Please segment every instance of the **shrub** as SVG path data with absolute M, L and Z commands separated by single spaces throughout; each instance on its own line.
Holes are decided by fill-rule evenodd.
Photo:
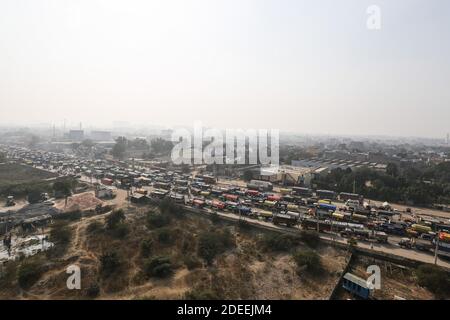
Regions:
M 149 238 L 148 239 L 144 239 L 140 246 L 140 248 L 141 256 L 146 258 L 149 257 L 152 252 L 153 246 L 153 239 Z
M 179 217 L 183 216 L 183 212 L 179 206 L 169 198 L 165 198 L 160 202 L 159 206 L 160 212 L 165 215 L 173 215 Z
M 296 263 L 298 268 L 304 268 L 309 272 L 314 272 L 314 273 L 318 272 L 322 270 L 321 259 L 319 255 L 315 252 L 315 251 L 307 249 L 309 250 L 300 251 L 296 252 L 293 256 L 294 260 Z
M 210 217 L 211 222 L 214 224 L 218 224 L 222 221 L 221 220 L 218 214 L 216 213 L 218 212 L 211 212 Z
M 41 201 L 42 200 L 41 195 L 42 192 L 44 192 L 43 189 L 39 188 L 35 188 L 35 189 L 29 191 L 27 197 L 28 202 L 31 204 L 37 203 Z
M 103 226 L 100 222 L 96 221 L 95 221 L 91 223 L 87 226 L 87 229 L 86 229 L 88 233 L 95 233 L 101 230 L 102 230 Z
M 418 267 L 415 273 L 417 277 L 419 285 L 427 288 L 437 296 L 440 297 L 447 297 L 450 293 L 450 277 L 448 273 L 440 267 L 433 265 L 426 264 Z
M 251 226 L 249 222 L 248 221 L 239 219 L 238 224 L 237 224 L 239 229 L 243 231 L 247 231 L 250 230 Z
M 302 241 L 312 248 L 316 248 L 319 244 L 320 240 L 319 234 L 315 231 L 309 230 L 305 230 L 301 232 L 300 237 Z
M 42 266 L 37 262 L 25 262 L 20 265 L 18 272 L 18 282 L 21 288 L 26 289 L 30 288 L 33 284 L 37 282 L 38 281 L 42 274 Z
M 125 220 L 125 214 L 123 210 L 121 209 L 120 209 L 112 212 L 106 219 L 106 225 L 108 229 L 114 229 L 114 228 Z
M 186 300 L 220 300 L 220 297 L 212 291 L 210 290 L 205 290 L 194 289 L 185 293 L 184 298 Z
M 101 272 L 104 276 L 108 276 L 117 271 L 121 267 L 122 263 L 121 259 L 117 251 L 111 251 L 104 253 L 100 258 L 101 268 Z
M 72 235 L 72 231 L 70 227 L 65 223 L 60 222 L 54 224 L 50 232 L 50 240 L 55 243 L 61 245 L 66 245 L 71 242 Z
M 184 258 L 184 263 L 186 266 L 188 270 L 192 270 L 198 268 L 202 266 L 202 265 L 201 261 L 195 256 L 189 255 Z
M 150 228 L 160 228 L 166 226 L 170 224 L 170 219 L 168 216 L 161 214 L 157 214 L 150 212 L 147 215 L 147 224 L 149 227 Z
M 94 283 L 90 284 L 88 288 L 86 290 L 86 296 L 93 298 L 97 297 L 100 293 L 100 288 L 97 282 Z
M 172 275 L 173 271 L 173 267 L 169 257 L 161 256 L 150 259 L 144 263 L 144 271 L 147 276 L 152 277 L 164 278 L 169 276 Z
M 198 244 L 198 255 L 204 259 L 208 264 L 211 264 L 216 256 L 224 252 L 228 249 L 234 246 L 234 239 L 231 233 L 227 230 L 221 232 L 217 231 L 211 232 L 213 231 L 204 232 L 200 234 Z
M 126 237 L 129 233 L 129 227 L 127 224 L 123 223 L 119 223 L 113 228 L 115 229 L 110 230 L 111 235 L 116 238 L 122 239 Z
M 300 241 L 299 237 L 294 236 L 286 234 L 268 234 L 264 236 L 262 241 L 263 247 L 267 250 L 278 252 L 286 252 L 291 250 L 298 245 Z
M 76 210 L 71 212 L 61 213 L 56 216 L 55 219 L 61 220 L 76 221 L 81 219 L 82 217 L 82 213 L 80 210 Z

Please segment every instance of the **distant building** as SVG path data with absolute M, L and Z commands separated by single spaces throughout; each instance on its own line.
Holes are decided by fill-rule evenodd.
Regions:
M 84 131 L 82 130 L 70 130 L 68 136 L 69 140 L 76 141 L 82 141 L 84 138 Z
M 90 138 L 94 141 L 108 141 L 112 140 L 112 137 L 111 132 L 107 131 L 91 131 Z

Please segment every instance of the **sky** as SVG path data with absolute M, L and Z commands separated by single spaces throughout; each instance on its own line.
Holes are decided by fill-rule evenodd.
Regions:
M 60 125 L 66 120 L 67 126 L 90 125 L 109 126 L 115 121 L 125 121 L 133 124 L 166 126 L 183 125 L 192 127 L 196 122 L 219 128 L 277 129 L 302 133 L 444 137 L 450 130 L 450 1 L 446 0 L 308 0 L 78 0 L 0 0 L 0 124 L 21 124 L 44 123 Z M 369 15 L 366 10 L 371 4 L 380 7 L 381 26 L 379 30 L 367 29 Z

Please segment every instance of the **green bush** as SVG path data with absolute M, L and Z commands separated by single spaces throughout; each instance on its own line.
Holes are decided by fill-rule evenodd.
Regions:
M 56 220 L 61 220 L 76 221 L 81 219 L 82 217 L 82 213 L 80 210 L 76 210 L 71 212 L 61 213 L 56 216 L 55 217 Z
M 18 274 L 17 276 L 18 282 L 21 288 L 26 289 L 30 288 L 30 287 L 38 281 L 41 276 L 43 271 L 41 264 L 37 262 L 32 261 L 34 262 L 25 262 L 21 264 L 18 270 Z
M 85 291 L 86 296 L 93 298 L 97 297 L 100 293 L 100 288 L 98 283 L 94 282 L 95 283 L 90 284 L 86 290 Z
M 51 241 L 58 245 L 65 245 L 69 244 L 72 238 L 72 230 L 66 223 L 62 222 L 58 222 L 53 225 L 51 230 L 50 233 L 50 241 Z
M 322 269 L 321 258 L 315 251 L 307 249 L 309 250 L 297 251 L 293 256 L 294 260 L 296 263 L 298 268 L 305 268 L 308 272 L 317 273 L 321 271 Z
M 222 221 L 221 220 L 219 216 L 216 212 L 211 212 L 210 217 L 211 222 L 214 224 L 218 224 Z
M 169 276 L 173 274 L 173 266 L 171 262 L 169 257 L 161 256 L 159 256 L 146 261 L 144 265 L 144 271 L 147 276 L 152 277 L 164 278 Z
M 202 266 L 202 262 L 195 256 L 191 255 L 189 255 L 184 258 L 184 263 L 186 266 L 188 270 L 192 270 L 198 268 Z
M 170 245 L 174 243 L 176 234 L 176 230 L 172 230 L 168 228 L 162 228 L 158 230 L 157 229 L 156 235 L 159 242 L 160 243 L 164 245 Z
M 318 233 L 315 231 L 309 230 L 305 230 L 300 233 L 300 237 L 302 241 L 312 248 L 317 248 L 320 242 L 320 238 Z
M 149 257 L 151 255 L 153 248 L 153 243 L 154 245 L 153 239 L 149 238 L 148 239 L 144 239 L 141 244 L 140 247 L 141 256 L 145 258 Z
M 120 209 L 112 212 L 106 219 L 106 225 L 108 229 L 114 229 L 114 228 L 125 220 L 125 214 L 123 210 L 121 209 Z
M 262 242 L 263 247 L 267 250 L 277 252 L 286 252 L 291 250 L 296 247 L 301 242 L 299 237 L 286 234 L 268 234 L 263 237 Z
M 105 276 L 108 276 L 119 270 L 122 265 L 122 260 L 118 252 L 116 251 L 111 251 L 104 253 L 100 258 L 100 268 L 101 273 Z
M 166 215 L 161 214 L 157 214 L 150 212 L 147 215 L 147 224 L 149 228 L 160 228 L 166 226 L 170 224 L 170 217 L 169 217 Z
M 450 277 L 448 272 L 439 267 L 434 265 L 425 264 L 418 267 L 415 273 L 417 277 L 419 285 L 427 288 L 437 296 L 441 298 L 448 298 L 450 291 Z
M 175 202 L 168 198 L 164 198 L 160 203 L 159 206 L 160 212 L 164 215 L 172 215 L 177 217 L 181 217 L 183 216 L 183 212 L 182 210 Z
M 251 226 L 249 222 L 245 220 L 242 220 L 240 219 L 237 224 L 239 229 L 243 231 L 247 231 L 251 229 Z
M 103 227 L 102 223 L 98 222 L 100 221 L 95 221 L 91 223 L 87 226 L 87 227 L 86 231 L 89 233 L 95 233 L 101 231 Z
M 204 259 L 208 264 L 211 264 L 216 256 L 224 252 L 235 245 L 234 237 L 226 228 L 224 232 L 219 230 L 215 231 L 210 231 L 204 232 L 199 235 L 198 248 L 198 255 Z
M 129 226 L 125 223 L 119 223 L 112 229 L 109 232 L 114 238 L 123 239 L 129 234 L 129 230 L 130 230 Z

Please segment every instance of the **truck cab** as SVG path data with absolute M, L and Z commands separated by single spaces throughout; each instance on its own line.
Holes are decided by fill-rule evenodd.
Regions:
M 8 196 L 6 202 L 6 206 L 15 206 L 16 204 L 13 196 Z
M 402 238 L 399 243 L 399 246 L 403 248 L 410 249 L 412 246 L 411 240 L 408 238 Z

